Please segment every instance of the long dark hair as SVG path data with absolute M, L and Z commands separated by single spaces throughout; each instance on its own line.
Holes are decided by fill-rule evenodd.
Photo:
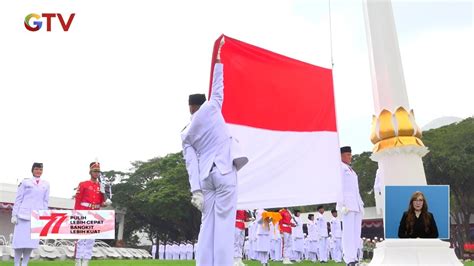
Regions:
M 420 216 L 422 219 L 424 227 L 424 230 L 427 234 L 431 226 L 430 217 L 428 211 L 428 205 L 425 197 L 423 193 L 419 191 L 415 191 L 417 192 L 414 192 L 410 200 L 408 209 L 407 214 L 406 225 L 406 232 L 411 235 L 413 232 L 416 217 L 415 212 L 415 210 L 413 206 L 413 203 L 420 195 L 423 199 L 423 207 L 422 207 Z

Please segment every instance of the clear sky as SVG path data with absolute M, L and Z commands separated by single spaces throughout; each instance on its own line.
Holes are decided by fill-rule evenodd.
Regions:
M 294 58 L 325 67 L 331 67 L 328 1 L 299 0 L 289 1 L 161 1 L 102 0 L 98 1 L 42 0 L 0 1 L 0 4 L 0 140 L 0 182 L 14 183 L 30 175 L 31 164 L 35 161 L 43 162 L 45 166 L 43 177 L 52 183 L 51 196 L 70 197 L 79 182 L 88 179 L 88 163 L 98 158 L 104 170 L 129 170 L 131 161 L 144 160 L 180 151 L 180 131 L 189 120 L 187 97 L 190 93 L 207 92 L 213 42 L 221 33 Z M 410 105 L 420 127 L 440 116 L 468 117 L 473 115 L 473 3 L 469 1 L 392 1 Z M 332 42 L 334 65 L 334 81 L 338 123 L 341 145 L 352 145 L 355 153 L 372 150 L 369 138 L 371 117 L 374 111 L 362 4 L 361 0 L 346 1 L 331 0 Z M 24 17 L 31 13 L 60 13 L 67 18 L 70 13 L 77 13 L 68 32 L 63 32 L 57 19 L 52 19 L 52 31 L 28 32 L 23 25 Z

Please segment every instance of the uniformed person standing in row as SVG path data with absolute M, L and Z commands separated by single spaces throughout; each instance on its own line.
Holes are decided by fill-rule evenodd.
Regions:
M 293 239 L 293 251 L 294 259 L 296 262 L 300 262 L 303 258 L 304 246 L 303 224 L 300 217 L 301 212 L 299 210 L 295 210 L 293 220 L 295 223 L 295 228 L 294 228 L 292 233 Z
M 91 162 L 89 168 L 90 180 L 84 181 L 80 183 L 77 189 L 75 200 L 75 210 L 99 210 L 103 206 L 105 206 L 105 199 L 104 195 L 100 192 L 100 185 L 98 180 L 100 175 L 100 162 Z M 81 239 L 76 242 L 76 256 L 75 254 L 76 262 L 75 266 L 88 266 L 89 262 L 92 257 L 92 253 L 95 242 L 95 239 Z
M 317 258 L 318 246 L 318 241 L 319 237 L 318 235 L 317 226 L 315 223 L 314 218 L 314 214 L 308 214 L 308 219 L 309 221 L 307 225 L 308 233 L 308 234 L 307 238 L 309 242 L 308 245 L 308 257 L 307 259 L 313 262 L 316 262 Z
M 166 258 L 164 257 L 165 251 L 165 247 L 164 242 L 160 241 L 158 243 L 158 257 L 160 260 L 164 260 Z
M 331 212 L 333 217 L 332 217 L 330 222 L 331 234 L 331 240 L 333 244 L 331 250 L 331 256 L 334 261 L 338 263 L 342 261 L 342 224 L 340 220 L 338 217 L 337 211 L 338 210 L 334 209 Z
M 322 205 L 317 207 L 318 212 L 315 219 L 315 224 L 317 228 L 318 240 L 318 258 L 320 262 L 325 263 L 327 262 L 328 258 L 327 241 L 328 235 L 327 222 L 323 215 L 325 210 L 323 206 Z
M 348 145 L 340 148 L 341 154 L 341 169 L 343 193 L 342 201 L 337 203 L 337 209 L 341 211 L 342 215 L 343 225 L 344 226 L 342 234 L 343 258 L 345 263 L 350 266 L 355 266 L 358 262 L 358 257 L 357 253 L 360 243 L 362 220 L 364 209 L 364 205 L 359 192 L 358 177 L 354 170 L 351 168 L 352 156 L 351 149 Z

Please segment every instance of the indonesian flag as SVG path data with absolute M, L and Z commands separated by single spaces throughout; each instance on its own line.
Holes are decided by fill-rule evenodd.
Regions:
M 342 190 L 341 180 L 339 143 L 336 122 L 332 74 L 332 70 L 316 66 L 277 54 L 267 50 L 225 36 L 225 43 L 221 50 L 221 60 L 224 66 L 224 100 L 222 112 L 232 134 L 239 142 L 243 151 L 249 159 L 249 163 L 238 172 L 238 209 L 270 208 L 308 205 L 337 202 Z M 222 36 L 215 42 L 213 59 L 216 55 Z M 211 83 L 213 70 L 211 68 Z

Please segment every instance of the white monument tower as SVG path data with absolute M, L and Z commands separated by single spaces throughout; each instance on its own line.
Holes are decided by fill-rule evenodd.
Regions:
M 414 114 L 409 105 L 395 25 L 392 9 L 389 0 L 367 0 L 365 7 L 366 28 L 371 70 L 375 115 L 372 121 L 371 141 L 375 144 L 372 159 L 378 162 L 383 179 L 385 185 L 427 185 L 422 158 L 428 151 L 421 141 L 421 131 L 415 121 Z
M 370 61 L 375 113 L 372 120 L 371 141 L 375 144 L 372 159 L 378 162 L 379 168 L 378 178 L 382 186 L 389 185 L 427 185 L 422 158 L 428 151 L 421 140 L 421 131 L 415 121 L 413 112 L 410 108 L 407 95 L 396 29 L 390 0 L 365 0 L 364 6 L 366 30 Z M 374 252 L 374 257 L 370 265 L 462 265 L 456 257 L 453 250 L 449 248 L 449 243 L 436 239 L 388 239 L 378 245 Z M 378 207 L 383 209 L 383 205 Z

